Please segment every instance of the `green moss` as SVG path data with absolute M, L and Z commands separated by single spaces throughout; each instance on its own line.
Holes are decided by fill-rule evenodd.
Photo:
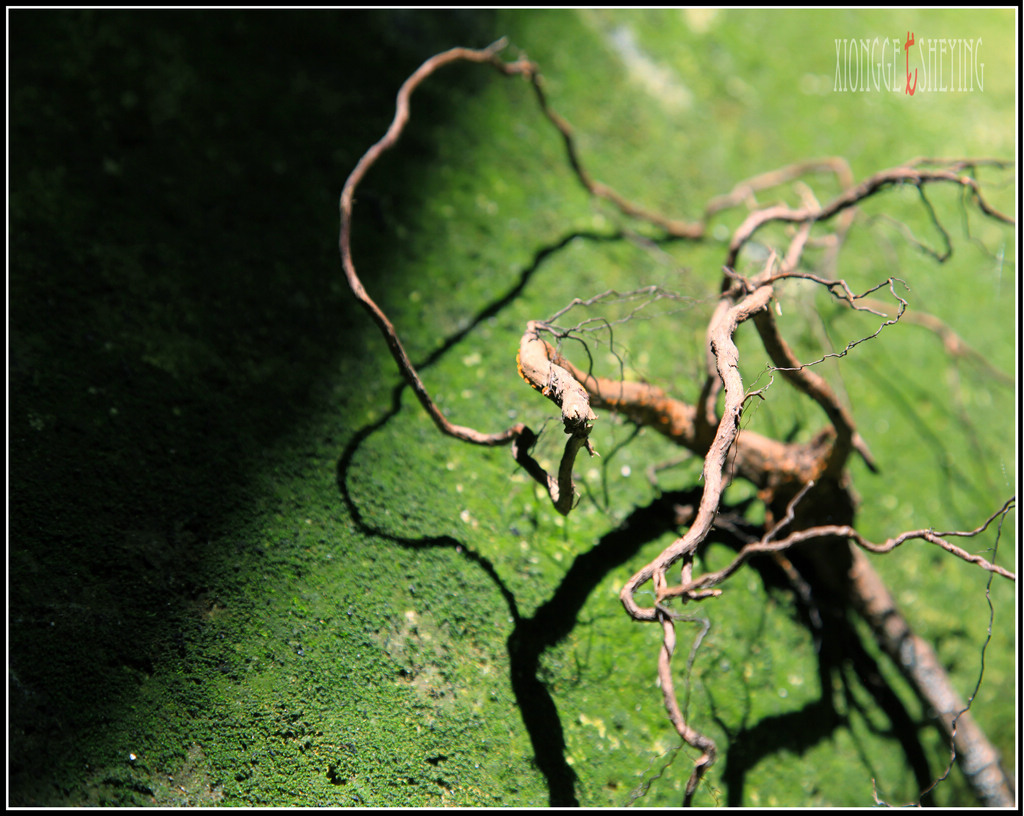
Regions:
M 616 595 L 625 580 L 676 535 L 643 471 L 678 454 L 658 436 L 602 415 L 592 438 L 603 458 L 580 462 L 582 503 L 564 520 L 502 450 L 478 450 L 441 437 L 399 379 L 383 342 L 346 292 L 335 251 L 336 193 L 357 157 L 387 126 L 397 85 L 427 55 L 457 42 L 480 45 L 504 34 L 542 65 L 552 104 L 571 121 L 593 174 L 647 205 L 686 217 L 742 177 L 815 154 L 846 154 L 861 175 L 923 153 L 1006 154 L 1013 129 L 1003 13 L 918 12 L 915 26 L 986 39 L 987 91 L 927 102 L 807 93 L 809 79 L 834 71 L 833 38 L 907 29 L 888 13 L 721 12 L 706 18 L 673 12 L 564 11 L 465 15 L 411 13 L 259 15 L 12 13 L 10 803 L 17 805 L 257 805 L 409 806 L 678 805 L 688 771 L 655 685 L 658 635 L 627 620 Z M 537 456 L 556 460 L 563 437 L 550 406 L 514 375 L 514 353 L 525 321 L 549 316 L 576 297 L 658 283 L 687 299 L 655 301 L 640 319 L 594 337 L 598 370 L 647 377 L 693 399 L 723 251 L 720 234 L 698 246 L 647 243 L 619 235 L 622 220 L 582 193 L 526 85 L 468 66 L 452 66 L 415 96 L 411 132 L 360 187 L 354 255 L 368 288 L 392 317 L 432 394 L 454 421 L 494 432 L 517 420 L 544 429 Z M 692 721 L 723 749 L 697 797 L 700 805 L 865 805 L 878 793 L 893 802 L 912 801 L 918 786 L 889 719 L 848 664 L 822 672 L 814 637 L 790 593 L 748 569 L 696 613 L 712 624 L 687 678 L 682 670 L 693 629 L 681 624 L 677 675 Z M 884 470 L 881 478 L 854 467 L 864 532 L 878 540 L 910 526 L 973 527 L 1012 493 L 1012 393 L 964 362 L 954 372 L 934 336 L 900 324 L 825 370 L 844 394 Z M 956 194 L 929 194 L 957 250 L 941 267 L 871 220 L 893 203 L 918 237 L 942 245 L 915 197 L 892 193 L 854 229 L 842 272 L 857 289 L 896 273 L 910 284 L 912 306 L 937 312 L 1003 371 L 1012 365 L 1012 248 L 1000 264 L 963 234 Z M 973 688 L 988 623 L 985 576 L 914 543 L 875 563 L 965 694 Z M 1012 587 L 992 585 L 995 628 L 974 713 L 1007 758 L 1014 749 Z M 795 289 L 784 297 L 783 329 L 804 357 L 878 327 Z M 746 427 L 777 436 L 814 433 L 822 418 L 777 381 Z M 623 55 L 622 30 L 685 91 L 654 93 Z M 865 648 L 916 724 L 926 718 L 902 681 L 871 644 Z M 665 492 L 698 486 L 697 462 L 660 473 Z M 740 335 L 747 383 L 764 368 L 753 336 Z M 969 801 L 957 773 L 936 792 L 940 805 Z M 933 775 L 949 752 L 928 730 L 921 731 Z M 1009 237 L 971 217 L 971 232 L 991 248 Z M 1015 532 L 1008 520 L 998 560 L 1012 565 Z M 612 304 L 566 317 L 617 316 Z M 721 565 L 729 552 L 715 544 L 702 558 Z M 1013 189 L 990 196 L 1005 210 Z

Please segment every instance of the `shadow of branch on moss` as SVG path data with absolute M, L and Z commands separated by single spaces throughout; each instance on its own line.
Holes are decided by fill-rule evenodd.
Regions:
M 827 359 L 839 360 L 899 322 L 907 311 L 906 282 L 891 275 L 859 292 L 834 274 L 839 252 L 855 222 L 856 207 L 869 198 L 912 184 L 943 237 L 949 238 L 924 192 L 925 185 L 952 185 L 988 219 L 1012 227 L 1014 221 L 987 203 L 976 173 L 981 166 L 1005 170 L 1010 164 L 994 159 L 950 160 L 917 159 L 874 174 L 856 184 L 842 158 L 800 163 L 741 182 L 731 193 L 710 202 L 697 222 L 668 218 L 629 201 L 589 175 L 581 162 L 571 127 L 548 104 L 537 66 L 528 60 L 502 61 L 502 41 L 480 51 L 458 48 L 431 57 L 401 86 L 395 117 L 386 135 L 367 151 L 347 180 L 341 196 L 340 250 L 348 285 L 382 332 L 401 373 L 441 433 L 480 446 L 511 446 L 515 461 L 545 489 L 555 509 L 564 516 L 576 506 L 574 464 L 580 448 L 596 455 L 588 436 L 597 417 L 591 406 L 602 406 L 661 433 L 703 460 L 702 489 L 682 534 L 626 582 L 619 597 L 633 621 L 656 624 L 663 630 L 657 675 L 670 721 L 683 742 L 700 752 L 686 785 L 682 804 L 689 805 L 718 752 L 715 743 L 685 718 L 675 691 L 671 662 L 676 642 L 675 621 L 688 619 L 670 605 L 701 602 L 722 595 L 720 586 L 750 558 L 768 552 L 781 563 L 800 550 L 815 562 L 814 583 L 797 575 L 797 586 L 824 586 L 861 615 L 922 700 L 935 711 L 951 751 L 979 799 L 989 805 L 1012 804 L 1015 793 L 994 749 L 953 687 L 933 649 L 912 630 L 861 550 L 884 554 L 911 540 L 925 541 L 996 576 L 1015 581 L 1012 571 L 952 543 L 951 538 L 980 536 L 993 526 L 997 545 L 1003 520 L 1016 507 L 1013 497 L 975 529 L 937 533 L 931 528 L 902 532 L 877 545 L 854 528 L 855 499 L 847 463 L 855 456 L 874 474 L 878 466 L 847 405 L 817 367 Z M 523 422 L 493 434 L 454 424 L 438 408 L 407 355 L 395 327 L 365 289 L 355 268 L 350 245 L 355 188 L 378 157 L 396 143 L 409 117 L 409 97 L 417 86 L 441 67 L 460 60 L 489 65 L 506 76 L 522 77 L 531 84 L 541 111 L 562 136 L 568 161 L 577 179 L 593 198 L 610 204 L 622 216 L 658 227 L 668 237 L 686 241 L 702 241 L 710 218 L 721 210 L 748 204 L 751 211 L 732 232 L 722 268 L 719 301 L 706 328 L 705 371 L 699 400 L 690 406 L 651 384 L 601 379 L 579 369 L 540 335 L 552 327 L 531 320 L 522 336 L 517 360 L 520 377 L 558 406 L 568 439 L 555 476 L 529 453 L 537 437 Z M 779 329 L 777 286 L 792 279 L 810 282 L 852 311 L 873 315 L 881 321 L 874 332 L 861 334 L 837 351 L 827 351 L 811 362 L 802 362 Z M 766 518 L 761 534 L 747 541 L 727 568 L 694 576 L 695 556 L 716 528 L 726 489 L 737 476 L 756 487 Z M 781 442 L 742 428 L 743 410 L 752 399 L 764 400 L 775 374 L 823 412 L 829 423 L 807 442 Z M 753 324 L 770 363 L 768 385 L 748 393 L 742 380 L 736 334 L 743 324 Z M 821 205 L 802 177 L 823 170 L 836 176 L 842 191 Z M 759 206 L 755 192 L 792 184 L 802 203 Z M 749 258 L 754 236 L 770 225 L 789 228 L 764 257 Z M 885 288 L 893 297 L 892 316 L 873 306 L 868 296 Z M 638 590 L 651 584 L 654 606 L 642 607 L 637 600 Z M 948 770 L 921 790 L 922 798 L 948 774 Z M 680 565 L 678 583 L 669 580 L 669 568 Z M 920 778 L 921 763 L 912 757 L 915 772 Z M 557 777 L 560 791 L 568 780 Z

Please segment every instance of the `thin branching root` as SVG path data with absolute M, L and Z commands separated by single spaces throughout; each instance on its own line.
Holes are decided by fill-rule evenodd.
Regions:
M 890 328 L 902 321 L 933 331 L 953 358 L 980 361 L 996 383 L 1011 382 L 937 318 L 910 310 L 904 281 L 889 275 L 859 293 L 835 273 L 840 252 L 861 203 L 897 187 L 914 187 L 948 248 L 950 240 L 925 196 L 928 188 L 949 184 L 963 191 L 964 204 L 998 225 L 1014 222 L 989 204 L 975 175 L 978 167 L 1004 168 L 1007 164 L 991 159 L 916 159 L 856 182 L 844 160 L 833 158 L 804 162 L 739 182 L 730 192 L 709 201 L 698 220 L 671 218 L 652 212 L 591 177 L 583 165 L 570 125 L 551 108 L 536 65 L 526 59 L 502 60 L 502 41 L 483 50 L 453 49 L 429 59 L 401 86 L 393 123 L 384 137 L 364 155 L 346 182 L 341 198 L 341 255 L 349 286 L 382 332 L 400 371 L 441 432 L 476 445 L 510 445 L 515 461 L 545 489 L 558 513 L 568 514 L 579 500 L 572 469 L 581 448 L 596 456 L 590 437 L 600 411 L 618 414 L 639 427 L 649 427 L 703 462 L 701 499 L 686 514 L 686 531 L 626 581 L 619 595 L 626 612 L 634 621 L 657 624 L 661 636 L 656 670 L 669 719 L 682 741 L 697 753 L 683 796 L 688 805 L 719 752 L 714 742 L 684 718 L 674 688 L 672 664 L 680 605 L 718 597 L 730 578 L 753 556 L 768 553 L 793 569 L 783 554 L 797 550 L 815 565 L 816 575 L 870 624 L 880 644 L 928 704 L 977 797 L 987 805 L 1012 806 L 1016 795 L 994 748 L 977 725 L 928 643 L 915 635 L 864 553 L 885 554 L 905 545 L 931 545 L 999 579 L 1016 580 L 1011 571 L 952 542 L 980 535 L 1016 509 L 1012 497 L 975 529 L 962 531 L 909 530 L 875 544 L 858 531 L 848 465 L 855 456 L 872 471 L 880 469 L 850 410 L 823 375 L 820 363 L 854 354 L 861 343 L 884 342 Z M 706 328 L 704 377 L 697 400 L 691 404 L 652 384 L 595 376 L 590 359 L 570 361 L 561 342 L 572 333 L 577 340 L 596 327 L 582 323 L 568 330 L 557 323 L 570 309 L 616 299 L 629 305 L 631 318 L 654 301 L 679 296 L 651 287 L 575 300 L 548 320 L 528 322 L 519 342 L 517 374 L 556 406 L 567 438 L 556 473 L 549 473 L 530 455 L 538 436 L 523 424 L 488 433 L 450 423 L 437 407 L 405 351 L 392 323 L 367 293 L 357 273 L 350 248 L 354 190 L 381 154 L 396 143 L 409 117 L 409 97 L 420 83 L 444 66 L 457 61 L 477 62 L 530 83 L 542 112 L 563 138 L 568 164 L 582 187 L 629 219 L 644 222 L 677 242 L 705 239 L 709 219 L 726 210 L 747 209 L 724 248 L 718 299 Z M 793 279 L 821 288 L 840 306 L 876 321 L 876 330 L 812 360 L 800 360 L 776 320 L 777 286 Z M 715 528 L 727 486 L 737 478 L 755 486 L 766 522 L 723 569 L 697 574 L 695 556 Z M 780 441 L 743 428 L 743 411 L 750 402 L 763 399 L 777 375 L 818 410 L 822 427 L 807 441 Z M 748 392 L 742 379 L 736 333 L 750 323 L 770 363 L 768 385 Z M 786 236 L 752 271 L 742 255 L 755 236 L 769 232 Z M 833 175 L 841 192 L 820 203 L 802 179 L 821 173 Z M 799 207 L 757 200 L 779 185 L 794 185 L 802 202 Z

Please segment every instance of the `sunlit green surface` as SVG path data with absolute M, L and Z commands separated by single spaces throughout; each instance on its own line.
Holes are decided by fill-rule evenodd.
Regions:
M 126 89 L 108 50 L 134 32 L 130 15 L 56 27 L 84 67 L 64 62 L 57 77 L 90 103 L 77 112 L 50 101 L 37 42 L 21 76 L 12 33 L 12 217 L 11 585 L 12 804 L 541 805 L 566 802 L 551 773 L 569 774 L 569 794 L 582 805 L 678 805 L 691 762 L 668 723 L 654 678 L 659 635 L 626 619 L 616 596 L 626 578 L 674 538 L 667 529 L 596 575 L 570 570 L 655 495 L 643 470 L 677 451 L 604 415 L 592 437 L 603 458 L 580 463 L 584 501 L 563 521 L 502 450 L 484 451 L 441 438 L 407 391 L 392 412 L 397 373 L 382 340 L 351 304 L 333 248 L 337 191 L 360 152 L 385 130 L 393 90 L 422 57 L 451 44 L 483 44 L 503 34 L 542 65 L 551 102 L 573 125 L 592 174 L 647 206 L 688 218 L 741 178 L 811 156 L 846 155 L 857 178 L 918 155 L 1013 155 L 1012 15 L 1005 13 L 506 12 L 467 19 L 413 14 L 287 17 L 295 52 L 268 65 L 259 43 L 276 41 L 279 27 L 221 16 L 196 47 L 186 22 L 153 27 L 138 51 L 147 85 Z M 623 220 L 583 195 L 525 85 L 477 67 L 451 67 L 416 96 L 410 133 L 361 187 L 356 214 L 355 263 L 419 362 L 525 279 L 524 287 L 422 370 L 427 386 L 454 421 L 491 432 L 519 419 L 539 429 L 554 412 L 514 374 L 514 352 L 525 321 L 550 315 L 575 297 L 657 283 L 689 299 L 660 302 L 614 337 L 627 370 L 693 398 L 724 245 L 650 247 L 614 237 Z M 872 805 L 872 788 L 894 804 L 915 799 L 917 786 L 886 718 L 855 679 L 833 699 L 847 723 L 823 730 L 813 635 L 792 613 L 792 597 L 745 571 L 696 612 L 712 622 L 689 678 L 688 715 L 724 752 L 696 798 L 699 805 Z M 1013 392 L 963 361 L 955 370 L 932 335 L 901 324 L 829 368 L 884 470 L 879 478 L 854 465 L 862 530 L 877 541 L 906 528 L 973 528 L 1013 493 Z M 938 314 L 1005 373 L 1013 368 L 1015 262 L 1011 231 L 991 228 L 969 209 L 971 230 L 1000 261 L 966 238 L 955 190 L 928 193 L 956 247 L 951 262 L 939 266 L 871 216 L 889 210 L 932 246 L 942 243 L 909 190 L 870 203 L 842 258 L 841 274 L 858 290 L 895 275 L 908 281 L 910 304 Z M 963 694 L 973 691 L 988 620 L 985 574 L 913 543 L 876 562 L 916 629 L 933 642 Z M 985 93 L 923 96 L 833 93 L 835 39 L 906 34 L 983 38 Z M 1013 586 L 994 582 L 995 625 L 974 714 L 1012 764 L 1014 739 Z M 548 690 L 565 743 L 552 772 L 539 765 L 512 686 L 509 635 L 531 635 L 566 630 L 529 670 Z M 783 301 L 782 329 L 805 357 L 878 328 L 797 287 Z M 822 419 L 777 382 L 746 427 L 777 436 L 815 431 Z M 933 776 L 941 773 L 949 752 L 929 728 L 921 731 Z M 881 658 L 880 667 L 915 721 L 925 718 L 904 683 Z M 937 803 L 971 803 L 957 771 L 936 792 Z M 752 337 L 740 336 L 748 382 L 765 367 Z M 666 490 L 696 486 L 693 462 L 662 475 Z M 551 421 L 538 453 L 557 458 L 561 431 Z M 1014 528 L 1005 527 L 997 560 L 1013 569 Z M 1015 189 L 991 189 L 991 203 L 1011 212 Z M 404 68 L 360 51 L 375 40 Z M 612 375 L 619 364 L 602 345 L 594 360 Z

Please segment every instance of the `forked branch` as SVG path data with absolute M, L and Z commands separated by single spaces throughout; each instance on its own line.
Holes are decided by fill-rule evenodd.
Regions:
M 886 554 L 910 540 L 923 540 L 994 575 L 1015 581 L 1015 573 L 950 542 L 951 538 L 976 536 L 1016 507 L 1013 498 L 976 530 L 940 533 L 930 529 L 907 531 L 878 545 L 867 540 L 852 524 L 854 503 L 845 464 L 854 452 L 874 471 L 875 462 L 846 405 L 814 367 L 828 357 L 842 357 L 902 318 L 908 305 L 891 277 L 857 296 L 845 280 L 827 275 L 863 200 L 900 185 L 957 184 L 987 217 L 1010 225 L 1014 221 L 987 203 L 973 174 L 978 165 L 1007 166 L 995 160 L 915 160 L 856 182 L 842 159 L 808 161 L 750 178 L 707 204 L 699 221 L 669 218 L 638 205 L 589 175 L 580 158 L 570 125 L 550 108 L 536 64 L 524 59 L 508 62 L 499 59 L 503 40 L 483 50 L 456 48 L 430 58 L 405 81 L 398 93 L 395 116 L 385 136 L 365 153 L 347 180 L 341 195 L 340 251 L 348 284 L 383 334 L 400 372 L 442 434 L 487 446 L 511 444 L 514 459 L 545 489 L 558 513 L 567 514 L 577 502 L 572 470 L 581 447 L 596 455 L 590 437 L 598 408 L 617 411 L 639 426 L 649 427 L 703 459 L 703 494 L 686 531 L 626 582 L 619 596 L 632 620 L 661 624 L 658 674 L 669 718 L 682 740 L 700 752 L 685 788 L 684 804 L 690 804 L 700 781 L 717 756 L 716 744 L 686 721 L 676 699 L 671 668 L 677 615 L 668 605 L 674 601 L 699 601 L 722 594 L 720 588 L 751 556 L 829 542 L 852 548 L 852 569 L 840 577 L 852 604 L 871 625 L 883 647 L 909 676 L 923 699 L 934 707 L 972 785 L 986 804 L 1013 803 L 1013 788 L 999 767 L 998 754 L 973 722 L 930 647 L 913 633 L 860 550 Z M 419 84 L 443 66 L 459 61 L 488 64 L 506 76 L 522 76 L 530 83 L 542 112 L 562 136 L 570 166 L 581 184 L 594 196 L 610 203 L 625 216 L 651 223 L 671 239 L 704 239 L 709 220 L 728 207 L 748 206 L 750 212 L 730 236 L 717 303 L 706 331 L 704 384 L 693 406 L 652 385 L 598 377 L 576 366 L 543 336 L 559 334 L 553 325 L 532 320 L 520 340 L 516 366 L 521 377 L 558 407 L 567 439 L 557 473 L 551 476 L 530 454 L 537 435 L 521 422 L 494 434 L 451 423 L 439 410 L 406 353 L 393 324 L 364 288 L 350 251 L 355 189 L 380 156 L 397 142 L 409 118 L 409 99 Z M 783 442 L 741 428 L 744 404 L 767 389 L 745 394 L 734 335 L 746 321 L 752 321 L 774 371 L 822 409 L 829 423 L 805 443 Z M 811 362 L 801 362 L 781 332 L 771 310 L 777 282 L 791 277 L 813 281 L 851 308 L 884 318 L 877 330 Z M 694 577 L 695 555 L 713 529 L 726 487 L 737 476 L 754 484 L 765 507 L 765 534 L 745 545 L 726 568 Z M 800 207 L 758 203 L 757 195 L 819 171 L 834 174 L 842 190 L 822 206 L 807 186 L 802 187 Z M 749 277 L 737 271 L 740 255 L 759 231 L 772 223 L 786 225 L 790 243 Z M 807 246 L 827 246 L 826 272 L 808 272 L 804 254 Z M 952 354 L 966 353 L 947 326 L 934 319 L 917 318 L 942 336 Z M 887 286 L 898 304 L 896 316 L 886 319 L 884 307 L 866 296 Z M 829 523 L 834 508 L 820 504 L 832 498 L 849 511 L 847 523 Z M 640 606 L 636 593 L 650 581 L 654 589 L 654 606 Z M 670 583 L 669 568 L 679 563 L 679 582 Z

